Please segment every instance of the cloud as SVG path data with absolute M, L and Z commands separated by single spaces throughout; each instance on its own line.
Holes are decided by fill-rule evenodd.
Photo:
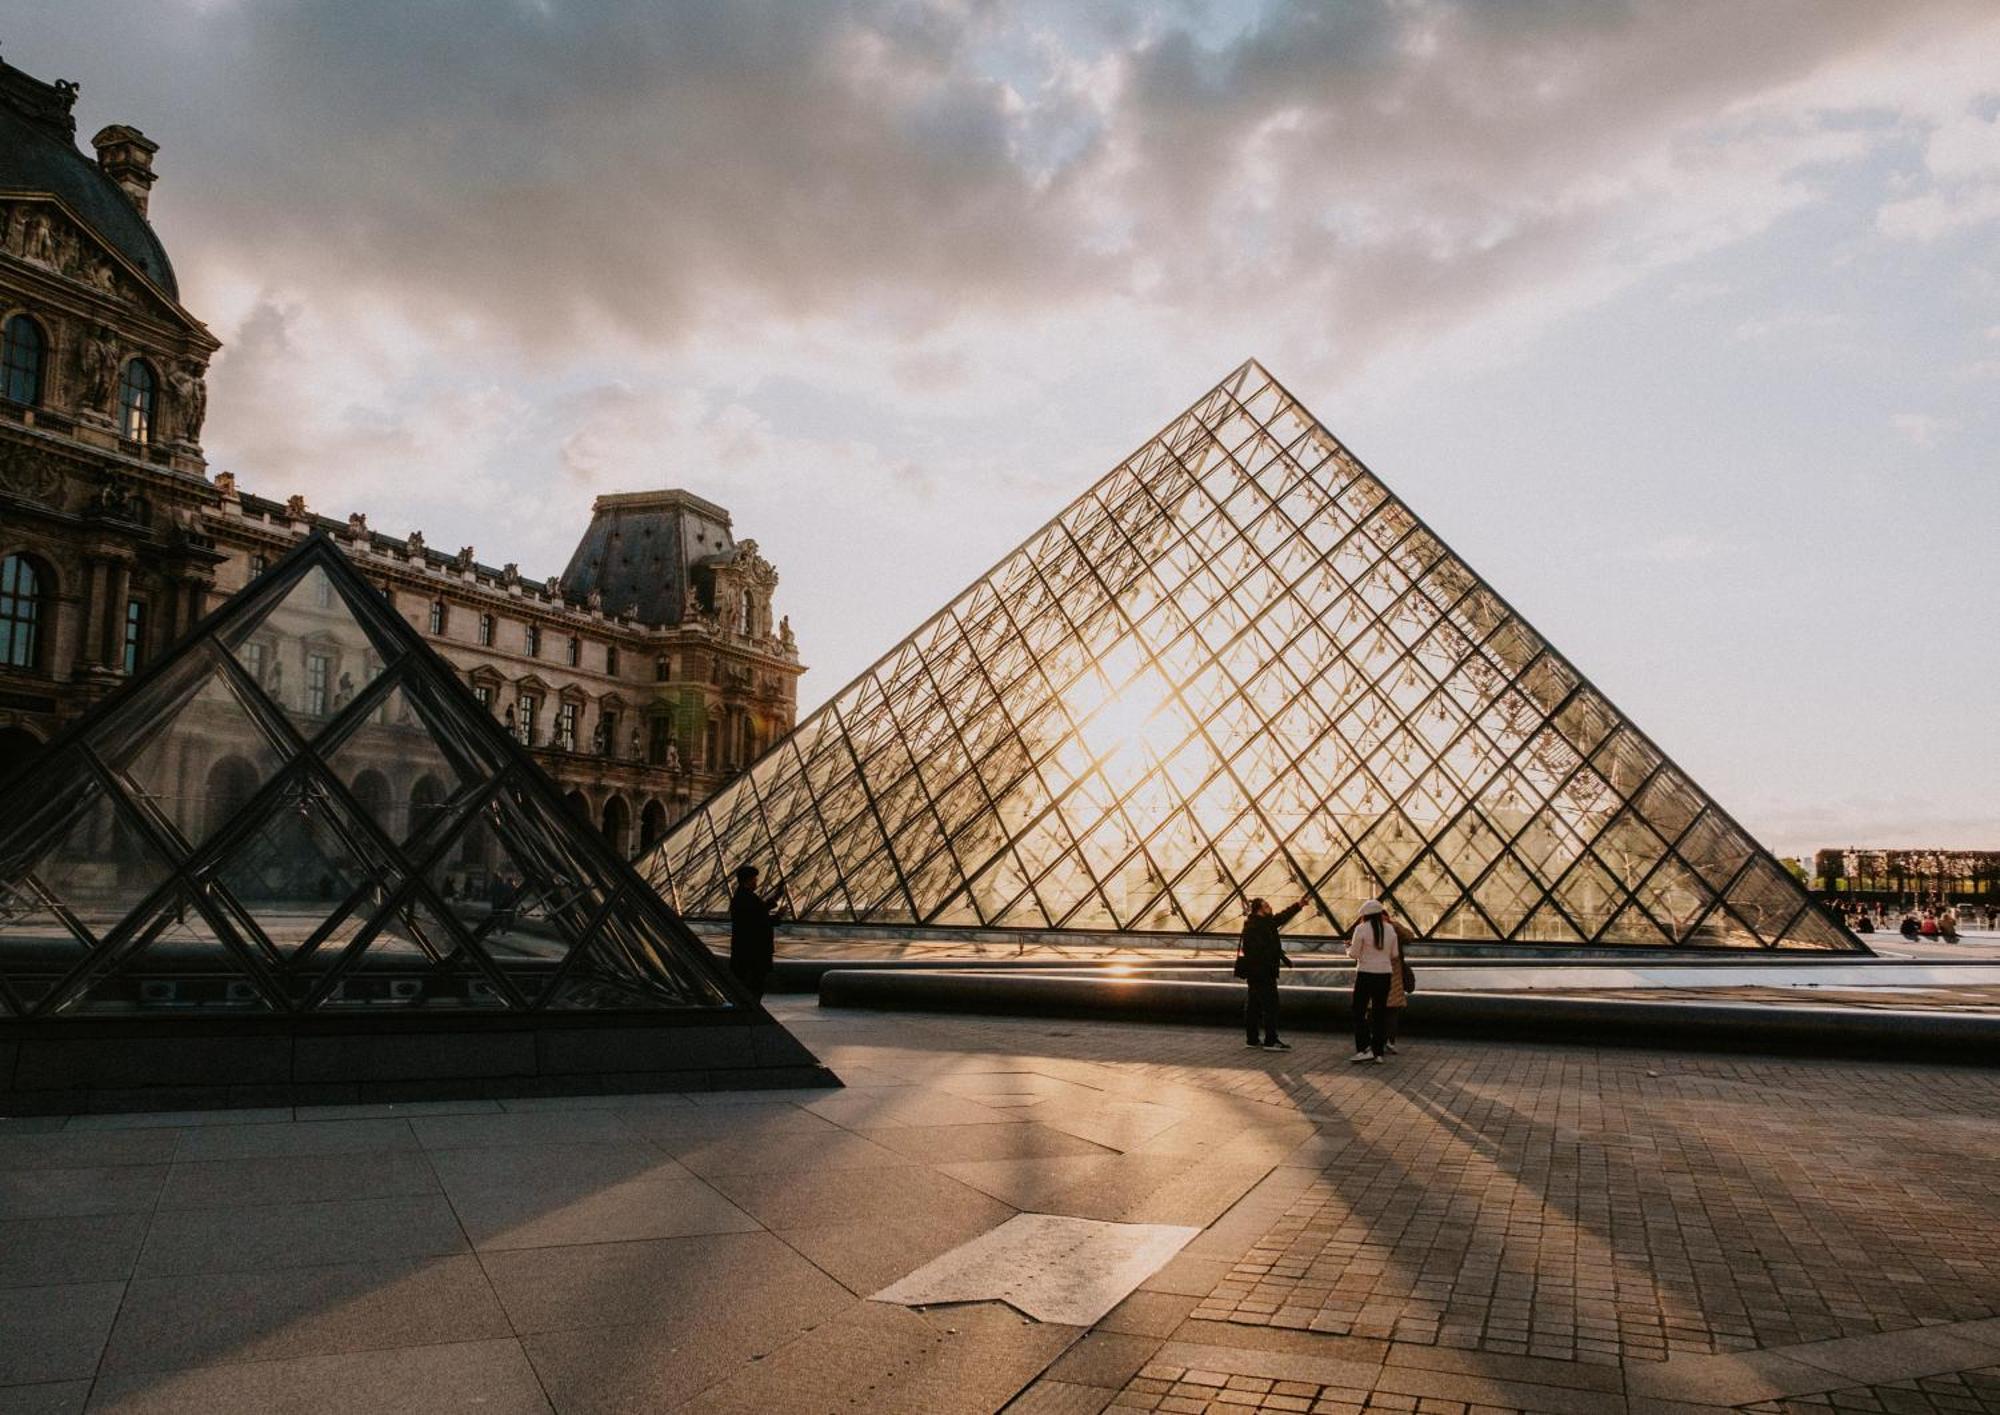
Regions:
M 1893 427 L 1913 445 L 1920 449 L 1929 450 L 1936 446 L 1943 435 L 1952 430 L 1954 424 L 1949 420 L 1922 413 L 1905 412 L 1892 415 L 1890 420 Z

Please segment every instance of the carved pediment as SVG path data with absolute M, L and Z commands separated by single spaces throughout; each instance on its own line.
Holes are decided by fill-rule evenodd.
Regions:
M 0 252 L 56 277 L 88 293 L 165 317 L 194 333 L 213 347 L 215 342 L 207 329 L 127 258 L 102 238 L 57 196 L 38 194 L 12 197 L 0 203 Z

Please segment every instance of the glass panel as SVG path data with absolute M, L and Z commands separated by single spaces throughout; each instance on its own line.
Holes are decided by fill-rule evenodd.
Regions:
M 258 827 L 233 846 L 215 867 L 215 878 L 228 902 L 236 906 L 281 958 L 292 958 L 310 943 L 317 943 L 315 970 L 352 937 L 400 882 L 400 873 L 350 816 L 332 801 L 325 789 L 309 778 L 290 782 Z M 320 944 L 315 936 L 337 921 L 339 935 Z
M 132 946 L 104 959 L 105 964 L 74 998 L 58 1007 L 66 1015 L 102 1015 L 228 1014 L 272 1011 L 272 1000 L 245 967 L 243 941 L 231 937 L 200 907 L 192 890 L 181 890 L 136 922 Z
M 229 635 L 230 647 L 245 670 L 255 676 L 265 696 L 278 705 L 308 739 L 319 731 L 383 670 L 384 651 L 363 627 L 323 566 L 314 565 L 295 583 L 276 606 L 257 623 L 234 626 Z
M 238 813 L 286 760 L 270 734 L 246 708 L 225 673 L 217 667 L 205 673 L 179 703 L 149 718 L 142 731 L 116 749 L 100 751 L 107 765 L 122 769 L 134 799 L 147 800 L 192 844 L 200 844 Z
M 509 994 L 478 962 L 464 933 L 419 897 L 407 896 L 391 908 L 319 1005 L 330 1010 L 365 1010 L 486 1011 L 509 1007 Z
M 547 1005 L 560 1010 L 629 1007 L 705 1007 L 723 1004 L 729 999 L 712 978 L 688 966 L 684 948 L 651 910 L 628 898 L 618 902 L 576 965 L 567 971 Z
M 400 684 L 393 687 L 360 721 L 353 723 L 327 755 L 328 764 L 377 826 L 398 843 L 413 842 L 450 815 L 450 807 L 478 777 L 463 757 L 456 765 L 442 750 L 410 694 Z

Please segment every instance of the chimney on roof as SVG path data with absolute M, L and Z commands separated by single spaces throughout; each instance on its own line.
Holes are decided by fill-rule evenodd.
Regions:
M 143 218 L 147 212 L 149 190 L 157 178 L 153 168 L 153 157 L 159 146 L 137 129 L 126 125 L 114 124 L 101 129 L 92 140 L 101 170 L 115 182 L 132 202 Z

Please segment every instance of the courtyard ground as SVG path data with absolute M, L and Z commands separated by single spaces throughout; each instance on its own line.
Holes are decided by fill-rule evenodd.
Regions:
M 0 1121 L 0 1412 L 643 1411 L 1015 1412 L 1090 1415 L 1109 1409 L 1329 1412 L 2000 1411 L 2000 1071 L 1416 1039 L 1385 1067 L 1351 1067 L 1338 1037 L 1301 1034 L 1292 1053 L 1248 1051 L 1234 1030 L 837 1012 L 783 999 L 773 1009 L 847 1081 L 847 1089 Z M 1091 1328 L 1039 1323 L 996 1301 L 910 1310 L 868 1296 L 1020 1212 L 1199 1227 L 1198 1235 Z

